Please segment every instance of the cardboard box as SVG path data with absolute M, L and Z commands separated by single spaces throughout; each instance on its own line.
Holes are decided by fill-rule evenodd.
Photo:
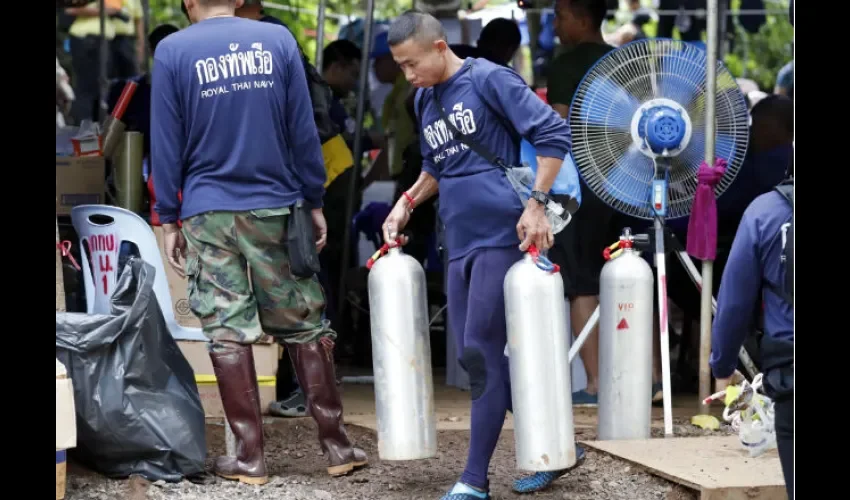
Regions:
M 67 376 L 67 371 L 63 364 L 57 359 L 55 364 L 56 368 L 56 499 L 61 500 L 65 498 L 66 482 L 66 450 L 76 446 L 76 419 L 72 381 Z
M 105 199 L 105 161 L 103 157 L 76 157 L 56 156 L 56 215 L 68 215 L 74 206 L 86 204 L 103 204 Z
M 74 152 L 74 156 L 82 157 L 103 156 L 103 138 L 98 135 L 90 135 L 88 136 L 72 138 L 71 140 Z
M 57 359 L 56 362 L 56 450 L 64 450 L 76 447 L 76 420 L 73 385 L 72 381 L 68 378 L 63 365 Z
M 56 450 L 56 500 L 62 500 L 65 498 L 66 488 L 66 454 L 65 450 Z
M 187 294 L 187 282 L 186 278 L 181 278 L 173 269 L 168 262 L 164 249 L 164 233 L 162 227 L 156 226 L 153 229 L 165 269 L 170 294 L 172 302 L 172 307 L 177 323 L 185 327 L 201 328 L 201 324 L 199 320 L 192 312 L 189 306 Z
M 178 345 L 184 356 L 189 362 L 194 372 L 206 418 L 218 418 L 225 417 L 216 380 L 208 351 L 208 343 L 200 341 L 177 341 Z M 268 405 L 276 399 L 276 377 L 278 361 L 278 346 L 266 335 L 259 343 L 253 345 L 253 351 L 256 373 L 257 373 L 261 407 L 264 414 L 268 414 Z

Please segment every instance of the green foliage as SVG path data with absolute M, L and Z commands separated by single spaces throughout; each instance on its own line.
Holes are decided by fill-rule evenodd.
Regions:
M 793 48 L 794 30 L 788 20 L 787 16 L 776 16 L 768 15 L 766 24 L 761 27 L 758 33 L 750 34 L 741 28 L 737 29 L 735 46 L 733 52 L 727 55 L 724 61 L 730 71 L 734 76 L 748 78 L 755 81 L 761 90 L 767 92 L 772 92 L 774 87 L 777 74 L 782 66 L 793 59 Z M 783 2 L 786 9 L 788 3 Z
M 183 0 L 148 0 L 150 8 L 150 30 L 162 24 L 172 24 L 180 28 L 188 26 L 189 22 L 183 14 L 180 6 Z
M 315 32 L 317 28 L 319 0 L 276 0 L 272 3 L 292 7 L 293 10 L 266 8 L 266 14 L 277 17 L 287 25 L 311 61 L 315 59 L 316 49 Z M 150 0 L 150 25 L 151 29 L 161 24 L 169 23 L 181 28 L 188 26 L 188 21 L 182 13 L 180 5 L 183 0 Z M 348 16 L 352 18 L 364 15 L 365 1 L 355 0 L 326 0 L 326 12 L 327 16 L 338 15 Z M 386 19 L 394 17 L 412 6 L 412 0 L 376 0 L 374 18 L 379 19 Z M 325 28 L 325 45 L 331 40 L 335 39 L 339 29 L 339 19 L 335 17 L 326 17 Z

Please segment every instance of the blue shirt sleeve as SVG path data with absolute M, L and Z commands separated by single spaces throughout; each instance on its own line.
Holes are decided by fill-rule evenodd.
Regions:
M 712 348 L 710 363 L 715 378 L 726 378 L 732 375 L 738 364 L 738 354 L 749 333 L 757 304 L 761 295 L 762 279 L 762 267 L 760 258 L 758 229 L 751 208 L 745 212 L 740 224 L 730 252 L 729 258 L 722 277 L 717 303 L 717 308 L 712 331 Z
M 180 206 L 178 195 L 183 183 L 183 154 L 186 144 L 186 138 L 177 93 L 177 87 L 165 54 L 156 54 L 152 74 L 151 103 L 151 123 L 157 123 L 157 127 L 151 127 L 151 165 L 156 203 L 154 208 L 163 224 L 174 223 L 178 220 Z
M 306 202 L 314 208 L 323 207 L 324 185 L 327 177 L 320 143 L 312 108 L 312 103 L 300 53 L 296 48 L 289 51 L 287 92 L 284 117 L 289 122 L 282 125 L 287 134 L 286 141 L 292 150 L 293 170 L 302 185 L 302 194 Z
M 520 135 L 534 145 L 538 156 L 555 158 L 562 160 L 570 150 L 571 145 L 569 128 L 565 120 L 535 94 L 516 72 L 507 68 L 499 67 L 489 73 L 482 87 L 485 98 L 498 105 L 505 117 L 513 126 Z
M 424 135 L 420 132 L 419 137 L 420 145 L 420 149 L 422 157 L 422 171 L 427 173 L 439 181 L 439 173 L 437 167 L 434 163 L 432 157 L 431 150 L 426 141 Z M 417 92 L 414 102 L 414 107 L 415 117 L 418 124 L 417 128 L 421 131 L 423 129 L 422 124 L 422 118 L 420 112 L 421 105 L 421 100 L 424 99 L 426 90 L 420 88 Z

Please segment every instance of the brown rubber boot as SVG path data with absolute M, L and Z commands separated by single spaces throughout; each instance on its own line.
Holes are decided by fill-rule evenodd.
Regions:
M 342 404 L 335 377 L 332 342 L 323 338 L 323 342 L 304 344 L 291 344 L 287 346 L 300 385 L 306 397 L 308 412 L 317 423 L 319 441 L 329 460 L 328 473 L 334 477 L 346 475 L 356 468 L 363 467 L 369 463 L 365 452 L 352 446 L 344 427 Z
M 242 345 L 230 342 L 217 343 L 210 355 L 221 396 L 223 407 L 236 441 L 236 457 L 223 456 L 216 459 L 213 471 L 218 476 L 248 484 L 261 485 L 268 482 L 263 447 L 263 435 L 262 416 L 252 349 L 250 345 Z

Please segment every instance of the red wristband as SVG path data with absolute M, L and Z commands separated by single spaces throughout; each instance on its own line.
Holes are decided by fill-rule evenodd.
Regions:
M 410 210 L 414 210 L 415 204 L 414 199 L 406 192 L 402 192 L 403 195 L 407 200 L 410 206 Z

